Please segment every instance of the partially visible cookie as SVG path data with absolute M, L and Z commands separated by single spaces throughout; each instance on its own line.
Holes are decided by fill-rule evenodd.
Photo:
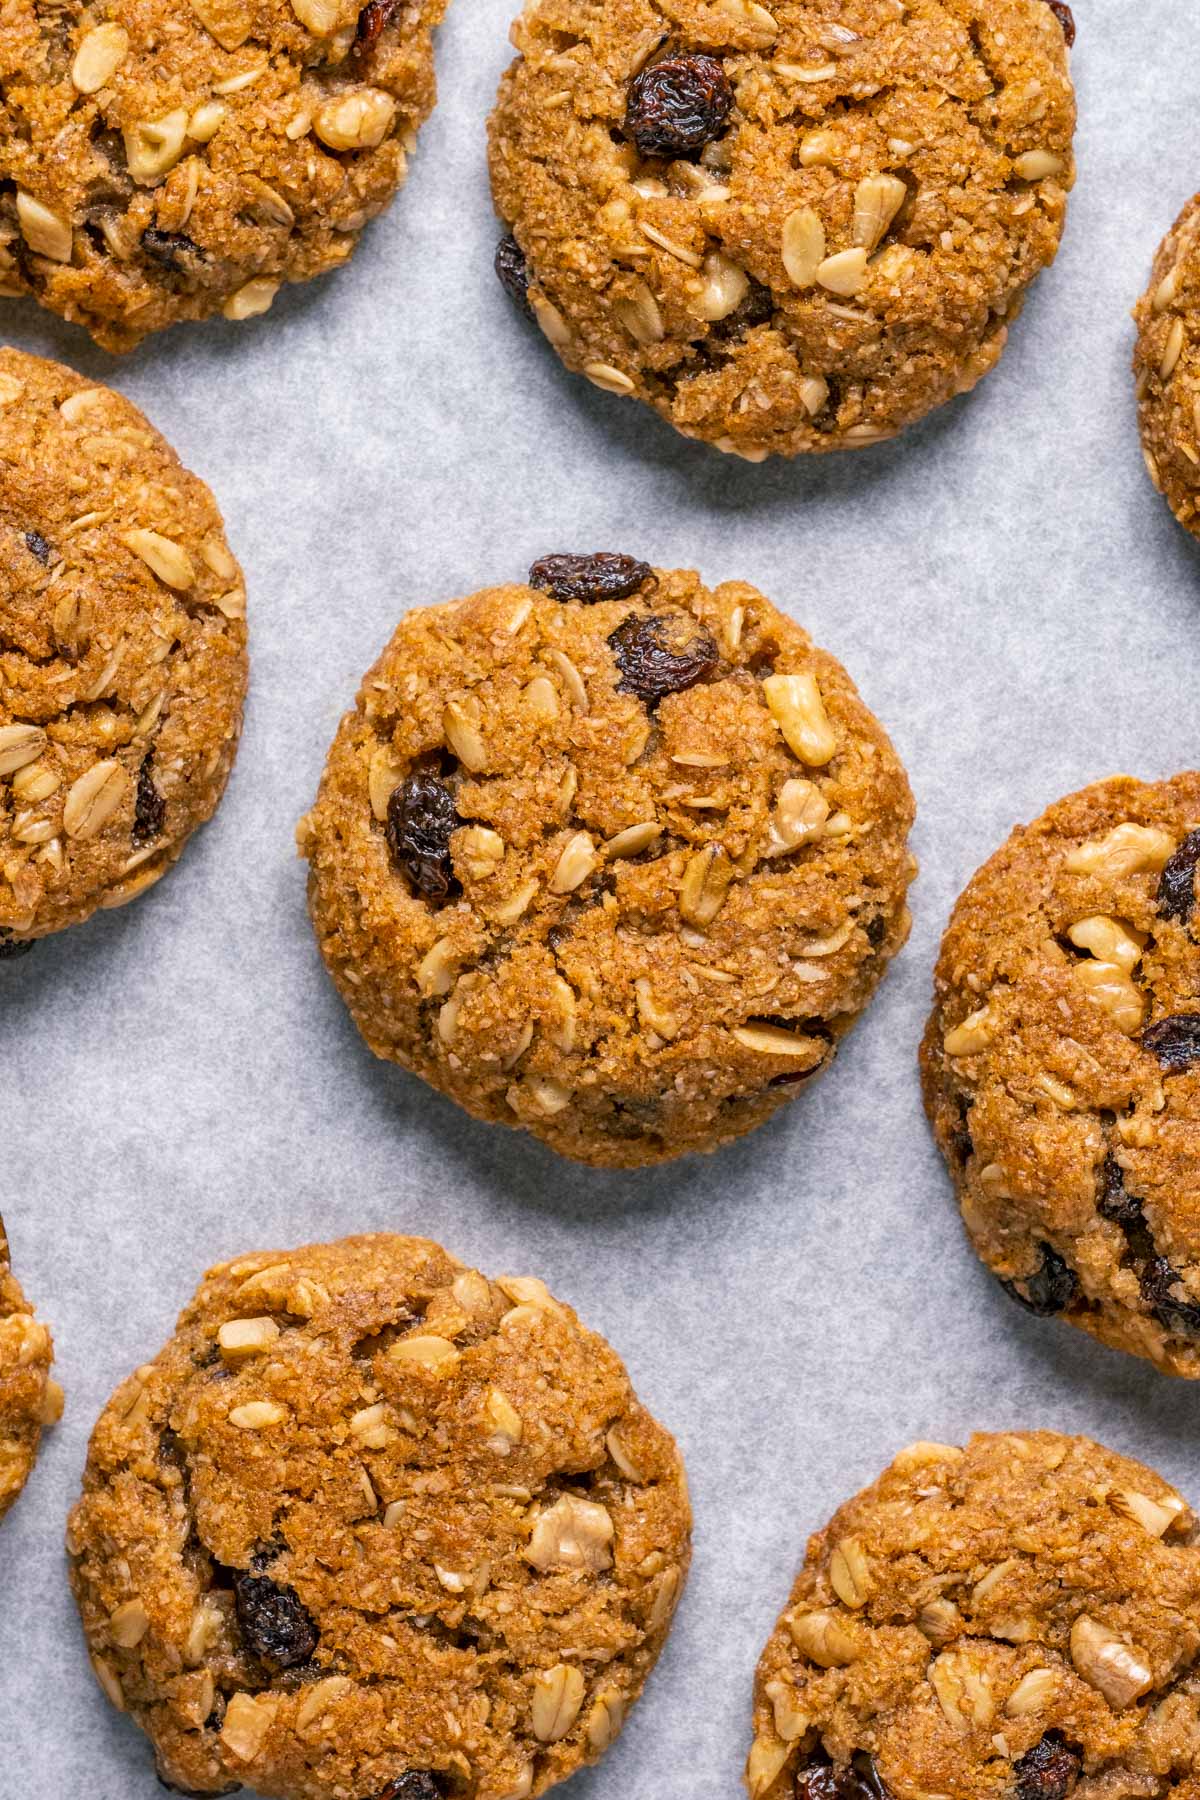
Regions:
M 1114 777 L 1057 802 L 1029 827 L 1020 827 L 969 883 L 954 911 L 936 968 L 934 1005 L 921 1050 L 925 1098 L 933 1128 L 954 1180 L 967 1229 L 978 1253 L 1015 1299 L 1039 1314 L 1058 1314 L 1113 1346 L 1147 1358 L 1167 1372 L 1200 1378 L 1200 921 L 1195 883 L 1200 853 L 1200 773 L 1189 773 L 1155 784 Z
M 128 350 L 150 331 L 217 312 L 240 320 L 267 310 L 279 286 L 338 267 L 350 257 L 363 226 L 386 206 L 403 180 L 417 130 L 435 103 L 431 37 L 446 0 L 155 0 L 65 0 L 50 20 L 31 5 L 10 8 L 0 30 L 0 293 L 31 293 L 47 308 L 81 324 L 108 350 Z
M 309 905 L 325 961 L 370 1048 L 417 1073 L 480 1118 L 529 1130 L 562 1154 L 593 1164 L 639 1166 L 713 1148 L 761 1124 L 828 1063 L 908 935 L 912 797 L 899 759 L 842 667 L 750 585 L 730 581 L 710 591 L 693 571 L 657 571 L 625 554 L 544 557 L 521 583 L 409 613 L 365 681 L 331 748 L 317 802 L 298 833 L 310 866 Z
M 750 459 L 857 447 L 890 437 L 976 382 L 996 364 L 1030 283 L 1056 256 L 1073 178 L 1074 98 L 1066 49 L 1075 32 L 1067 6 L 1031 0 L 677 0 L 665 11 L 651 0 L 561 0 L 526 8 L 512 28 L 518 56 L 504 78 L 489 130 L 492 194 L 505 230 L 496 270 L 566 363 L 605 390 L 647 402 L 681 432 Z
M 50 1331 L 36 1320 L 12 1271 L 9 1243 L 0 1218 L 0 1520 L 7 1513 L 20 1494 L 33 1468 L 43 1427 L 57 1420 L 62 1410 L 62 1391 L 49 1373 L 54 1358 Z
M 1200 1789 L 1200 1746 L 1195 1723 L 1200 1700 L 1200 1551 L 1195 1514 L 1156 1473 L 1083 1437 L 1036 1432 L 975 1436 L 962 1448 L 915 1443 L 809 1541 L 805 1564 L 759 1663 L 754 1694 L 754 1741 L 746 1774 L 752 1800 L 1066 1800 L 1071 1796 L 1164 1796 L 1192 1800 Z
M 618 1356 L 535 1278 L 485 1279 L 427 1240 L 384 1235 L 245 1257 L 210 1270 L 165 1349 L 120 1386 L 98 1423 L 68 1537 L 73 1582 L 94 1667 L 105 1692 L 150 1735 L 163 1781 L 189 1792 L 222 1795 L 244 1785 L 281 1800 L 528 1800 L 597 1758 L 619 1731 L 663 1645 L 689 1564 L 690 1516 L 682 1461 L 672 1439 L 639 1404 Z
M 1188 202 L 1157 252 L 1149 286 L 1133 311 L 1138 330 L 1134 358 L 1142 445 L 1149 475 L 1180 523 L 1200 537 L 1200 214 L 1200 194 Z
M 244 585 L 211 494 L 127 399 L 54 363 L 0 348 L 0 955 L 135 897 L 161 878 L 220 799 L 236 752 L 247 673 Z

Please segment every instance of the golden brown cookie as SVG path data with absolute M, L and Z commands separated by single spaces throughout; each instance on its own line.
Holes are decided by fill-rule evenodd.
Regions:
M 625 555 L 542 558 L 529 580 L 408 614 L 365 682 L 330 751 L 317 803 L 298 833 L 310 866 L 310 907 L 324 959 L 370 1048 L 422 1076 L 480 1118 L 528 1129 L 560 1153 L 588 1163 L 637 1166 L 713 1148 L 759 1125 L 828 1062 L 909 932 L 905 893 L 915 867 L 905 847 L 914 807 L 902 766 L 844 670 L 751 586 L 731 581 L 709 591 L 694 572 L 656 570 Z
M 1056 803 L 1029 827 L 1020 827 L 971 881 L 954 910 L 937 965 L 934 1008 L 921 1051 L 926 1104 L 976 1250 L 1015 1298 L 1037 1313 L 1059 1314 L 1112 1346 L 1149 1358 L 1166 1372 L 1200 1377 L 1200 951 L 1195 879 L 1200 852 L 1200 774 L 1188 773 L 1156 785 L 1115 777 Z
M 210 1270 L 164 1351 L 120 1386 L 98 1423 L 67 1539 L 85 1634 L 101 1686 L 152 1738 L 162 1779 L 188 1791 L 220 1795 L 245 1785 L 276 1800 L 519 1800 L 540 1794 L 606 1749 L 659 1656 L 689 1564 L 690 1517 L 683 1466 L 674 1442 L 637 1401 L 619 1357 L 533 1278 L 485 1279 L 427 1240 L 381 1235 L 245 1257 Z
M 347 261 L 366 222 L 384 209 L 403 180 L 417 129 L 434 105 L 432 34 L 445 0 L 167 0 L 69 0 L 50 15 L 23 1 L 4 12 L 0 32 L 0 294 L 31 293 L 49 309 L 83 325 L 108 350 L 128 350 L 150 331 L 217 312 L 237 321 L 266 311 L 281 283 L 306 279 Z
M 49 1377 L 54 1354 L 49 1330 L 35 1319 L 18 1282 L 12 1274 L 9 1246 L 3 1222 L 0 1218 L 0 1520 L 7 1513 L 20 1494 L 33 1468 L 43 1427 L 56 1421 L 62 1412 L 62 1394 L 58 1384 Z
M 192 831 L 211 816 L 222 794 L 236 751 L 247 672 L 244 586 L 211 494 L 128 401 L 54 363 L 0 348 L 0 956 L 144 892 L 176 861 Z
M 1190 200 L 1156 254 L 1149 287 L 1133 311 L 1138 329 L 1134 360 L 1139 406 L 1139 425 L 1147 468 L 1157 489 L 1163 494 L 1176 518 L 1193 534 L 1200 536 L 1197 496 L 1200 485 L 1200 195 Z
M 1033 0 L 678 0 L 664 11 L 650 0 L 616 0 L 599 11 L 582 0 L 546 0 L 525 10 L 512 29 L 519 55 L 504 78 L 491 124 L 491 175 L 496 208 L 510 235 L 499 248 L 496 270 L 566 362 L 605 390 L 645 400 L 680 431 L 750 459 L 862 446 L 887 438 L 979 380 L 997 362 L 1030 281 L 1055 258 L 1073 178 L 1074 97 L 1067 66 L 1070 10 Z
M 964 1450 L 928 1442 L 913 1445 L 809 1541 L 806 1561 L 758 1666 L 748 1784 L 752 1800 L 1053 1800 L 1155 1796 L 1197 1800 L 1200 1751 L 1195 1722 L 1200 1699 L 1200 1552 L 1195 1515 L 1156 1473 L 1083 1437 L 1037 1433 L 973 1436 Z

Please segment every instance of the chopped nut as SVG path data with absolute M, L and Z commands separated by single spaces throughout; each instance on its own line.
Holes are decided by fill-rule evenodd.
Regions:
M 549 721 L 554 719 L 559 715 L 560 709 L 557 689 L 547 676 L 541 675 L 535 677 L 527 683 L 523 691 L 524 700 L 538 717 Z
M 713 323 L 725 319 L 741 304 L 749 290 L 749 278 L 740 266 L 721 251 L 712 251 L 704 259 L 702 270 L 705 280 L 695 311 L 702 318 Z
M 648 1029 L 664 1039 L 671 1040 L 679 1033 L 679 1021 L 674 1013 L 656 999 L 652 980 L 648 977 L 638 977 L 634 984 L 636 1005 L 639 1016 Z
M 247 40 L 253 28 L 253 16 L 246 0 L 190 0 L 191 9 L 204 27 L 219 45 L 226 51 L 236 50 Z
M 1143 1695 L 1153 1686 L 1153 1674 L 1141 1650 L 1125 1643 L 1112 1631 L 1086 1615 L 1080 1615 L 1073 1624 L 1070 1635 L 1071 1660 L 1082 1679 L 1099 1692 L 1114 1708 L 1124 1708 Z
M 768 1790 L 775 1781 L 787 1760 L 790 1753 L 788 1744 L 761 1735 L 754 1740 L 748 1757 L 746 1769 L 746 1783 L 752 1800 L 756 1800 Z
M 1146 940 L 1145 934 L 1138 932 L 1123 922 L 1105 915 L 1097 915 L 1082 920 L 1071 926 L 1067 934 L 1072 944 L 1088 951 L 1100 961 L 1114 964 L 1126 974 L 1131 974 L 1142 955 Z
M 769 709 L 789 747 L 800 761 L 815 767 L 826 765 L 836 753 L 837 740 L 828 716 L 816 678 L 811 672 L 768 676 L 762 681 L 763 692 Z
M 501 1453 L 505 1453 L 523 1438 L 523 1422 L 520 1414 L 500 1389 L 491 1388 L 485 1404 L 486 1420 L 494 1435 L 489 1440 L 489 1446 Z M 497 1439 L 503 1439 L 502 1445 Z
M 107 760 L 93 766 L 74 782 L 67 795 L 63 811 L 63 828 L 69 838 L 82 841 L 95 837 L 124 802 L 130 780 L 117 760 Z
M 396 1432 L 387 1424 L 387 1410 L 383 1403 L 376 1403 L 355 1412 L 350 1418 L 349 1427 L 352 1434 L 366 1449 L 383 1449 L 396 1438 Z
M 869 1563 L 860 1539 L 849 1536 L 840 1540 L 831 1554 L 829 1566 L 829 1578 L 835 1592 L 844 1604 L 854 1609 L 863 1608 L 874 1589 Z
M 117 1608 L 111 1615 L 109 1621 L 109 1633 L 114 1644 L 123 1649 L 134 1649 L 142 1640 L 149 1628 L 149 1616 L 141 1599 L 136 1597 Z
M 797 1647 L 806 1658 L 822 1668 L 844 1667 L 854 1660 L 857 1651 L 854 1639 L 835 1613 L 827 1611 L 817 1611 L 809 1613 L 789 1616 L 787 1622 L 789 1631 Z
M 1179 1496 L 1173 1494 L 1162 1500 L 1154 1500 L 1139 1491 L 1130 1489 L 1117 1489 L 1109 1493 L 1109 1505 L 1121 1516 L 1137 1522 L 1152 1536 L 1161 1538 L 1186 1510 L 1185 1504 Z
M 797 1693 L 789 1684 L 782 1681 L 774 1681 L 766 1685 L 765 1692 L 772 1705 L 773 1719 L 776 1731 L 782 1740 L 790 1744 L 803 1735 L 810 1725 L 810 1715 L 799 1707 Z
M 725 902 L 734 874 L 732 863 L 721 844 L 710 843 L 692 855 L 685 869 L 680 889 L 679 910 L 685 921 L 700 928 L 706 927 L 715 919 Z
M 264 278 L 256 278 L 246 283 L 229 297 L 222 308 L 223 316 L 232 321 L 242 321 L 263 314 L 269 310 L 279 289 L 280 282 Z
M 592 839 L 587 831 L 579 830 L 569 838 L 558 859 L 550 884 L 550 891 L 557 894 L 573 892 L 592 874 L 599 864 L 600 858 Z
M 418 1366 L 440 1374 L 449 1372 L 460 1359 L 460 1353 L 452 1342 L 439 1335 L 419 1334 L 399 1339 L 388 1351 L 389 1360 Z
M 208 102 L 195 109 L 189 120 L 187 136 L 196 143 L 209 143 L 216 134 L 227 115 L 229 108 L 218 102 Z M 231 575 L 237 571 L 232 569 L 226 572 Z
M 124 1697 L 119 1678 L 110 1664 L 100 1657 L 90 1657 L 91 1666 L 98 1682 L 110 1703 L 119 1711 L 124 1712 L 126 1709 Z
M 505 848 L 503 837 L 489 827 L 471 826 L 462 830 L 456 839 L 455 853 L 465 872 L 473 880 L 481 881 L 493 874 L 503 860 Z
M 197 578 L 195 568 L 188 553 L 178 543 L 153 530 L 138 528 L 120 533 L 121 541 L 167 586 L 178 591 L 186 591 L 194 585 Z
M 577 1667 L 560 1663 L 553 1668 L 539 1673 L 535 1679 L 532 1707 L 532 1723 L 535 1736 L 543 1743 L 557 1742 L 571 1730 L 579 1713 L 584 1695 L 584 1678 Z
M 859 291 L 866 274 L 868 258 L 866 249 L 856 246 L 828 257 L 822 262 L 816 272 L 816 281 L 824 288 L 845 298 L 853 297 Z
M 1058 1670 L 1045 1667 L 1037 1667 L 1026 1672 L 1005 1702 L 1004 1712 L 1008 1717 L 1018 1718 L 1043 1710 L 1048 1706 L 1059 1685 L 1060 1677 Z
M 73 234 L 70 222 L 23 190 L 18 190 L 16 196 L 16 211 L 21 234 L 31 250 L 52 260 L 65 263 L 70 261 L 73 247 Z
M 1118 1030 L 1129 1037 L 1141 1030 L 1145 1016 L 1145 999 L 1129 977 L 1115 964 L 1091 960 L 1077 964 L 1074 977 L 1085 987 L 1089 997 L 1109 1014 Z
M 974 1728 L 988 1729 L 994 1719 L 996 1708 L 989 1675 L 967 1651 L 944 1651 L 929 1664 L 928 1679 L 933 1687 L 941 1709 L 948 1722 L 959 1731 L 966 1732 Z
M 297 19 L 312 35 L 322 38 L 331 36 L 337 28 L 339 19 L 339 0 L 291 0 L 292 9 Z
M 110 21 L 89 30 L 79 42 L 71 69 L 72 83 L 79 93 L 94 94 L 105 86 L 127 56 L 130 42 L 128 33 L 120 24 Z
M 218 1332 L 218 1344 L 225 1362 L 235 1362 L 266 1350 L 279 1338 L 280 1328 L 274 1319 L 268 1316 L 231 1320 L 223 1323 Z
M 187 135 L 188 113 L 186 108 L 178 108 L 158 120 L 137 122 L 123 131 L 127 166 L 134 181 L 141 185 L 154 185 L 174 167 L 182 155 Z
M 993 1039 L 995 1031 L 995 1022 L 991 1015 L 989 1005 L 984 1005 L 960 1024 L 946 1032 L 944 1039 L 944 1049 L 947 1057 L 963 1057 L 979 1054 L 989 1046 Z
M 253 1401 L 234 1407 L 229 1414 L 229 1422 L 240 1430 L 249 1431 L 263 1429 L 280 1422 L 286 1417 L 285 1409 L 273 1402 L 261 1401 Z
M 346 1677 L 331 1676 L 317 1682 L 303 1691 L 303 1696 L 296 1711 L 296 1728 L 302 1735 L 323 1718 L 334 1704 L 353 1690 L 353 1682 Z
M 0 727 L 0 776 L 12 774 L 37 760 L 49 742 L 43 729 L 33 724 L 19 723 Z
M 853 223 L 854 244 L 873 252 L 889 228 L 907 197 L 908 189 L 903 180 L 894 175 L 876 174 L 865 178 L 858 183 L 855 195 Z
M 770 836 L 765 854 L 768 858 L 784 855 L 823 836 L 829 813 L 829 806 L 820 790 L 813 782 L 803 779 L 791 779 L 784 783 L 778 796 L 770 825 Z
M 1034 181 L 1062 173 L 1065 167 L 1064 158 L 1045 149 L 1036 149 L 1025 152 L 1014 159 L 1013 168 L 1018 177 L 1024 180 Z
M 325 102 L 313 116 L 313 131 L 327 147 L 339 152 L 376 148 L 387 135 L 395 118 L 396 104 L 391 95 L 379 89 L 369 87 L 339 95 Z
M 221 1743 L 241 1761 L 250 1763 L 261 1751 L 274 1721 L 278 1703 L 276 1698 L 264 1695 L 257 1698 L 239 1690 L 229 1698 L 220 1732 Z
M 816 281 L 818 270 L 825 260 L 826 238 L 824 227 L 819 216 L 811 206 L 805 206 L 790 213 L 784 221 L 781 239 L 781 255 L 785 271 L 795 287 L 802 290 L 812 287 Z
M 564 1493 L 551 1507 L 541 1513 L 535 1522 L 525 1559 L 541 1572 L 559 1568 L 597 1573 L 610 1567 L 612 1563 L 610 1547 L 614 1534 L 613 1521 L 604 1506 Z
M 1068 873 L 1094 875 L 1101 879 L 1116 880 L 1136 872 L 1161 870 L 1176 849 L 1176 839 L 1168 832 L 1127 822 L 1115 827 L 1103 838 L 1086 842 L 1067 854 L 1064 865 Z

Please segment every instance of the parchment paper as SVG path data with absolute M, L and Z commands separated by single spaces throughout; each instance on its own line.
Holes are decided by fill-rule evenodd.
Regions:
M 1200 10 L 1175 0 L 1079 0 L 1080 176 L 1059 261 L 1037 286 L 996 374 L 896 444 L 836 459 L 750 467 L 683 441 L 645 411 L 569 377 L 495 284 L 482 128 L 503 65 L 511 0 L 455 0 L 438 48 L 442 103 L 421 138 L 409 186 L 341 274 L 284 295 L 259 323 L 179 328 L 120 361 L 27 304 L 4 303 L 0 324 L 15 344 L 59 357 L 127 391 L 215 489 L 248 576 L 254 682 L 241 756 L 220 814 L 155 892 L 0 969 L 0 1190 L 20 1276 L 55 1329 L 68 1412 L 0 1539 L 0 1793 L 8 1800 L 151 1800 L 160 1793 L 142 1737 L 104 1703 L 85 1661 L 64 1577 L 61 1534 L 95 1414 L 120 1377 L 158 1349 L 205 1265 L 236 1252 L 385 1227 L 429 1234 L 488 1270 L 540 1274 L 623 1352 L 643 1397 L 682 1440 L 698 1520 L 695 1571 L 660 1669 L 604 1766 L 575 1780 L 571 1800 L 733 1800 L 747 1743 L 751 1672 L 812 1530 L 909 1440 L 1026 1425 L 1083 1431 L 1150 1462 L 1200 1501 L 1200 1393 L 1017 1309 L 975 1262 L 920 1112 L 914 1061 L 935 947 L 954 895 L 1010 828 L 1064 792 L 1119 770 L 1156 778 L 1195 763 L 1200 644 L 1197 552 L 1147 484 L 1135 433 L 1128 316 L 1160 237 L 1200 180 L 1194 113 Z M 312 797 L 334 724 L 404 608 L 520 576 L 537 553 L 596 547 L 755 582 L 846 663 L 907 761 L 920 806 L 914 937 L 833 1070 L 766 1129 L 716 1157 L 637 1177 L 577 1171 L 523 1138 L 479 1125 L 364 1049 L 323 971 L 309 929 L 291 833 Z

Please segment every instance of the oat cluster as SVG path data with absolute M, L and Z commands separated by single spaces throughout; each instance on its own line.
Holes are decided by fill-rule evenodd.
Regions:
M 425 1240 L 380 1235 L 243 1258 L 211 1269 L 163 1352 L 119 1387 L 98 1423 L 68 1537 L 74 1585 L 94 1666 L 107 1695 L 150 1735 L 163 1780 L 191 1793 L 225 1794 L 241 1786 L 288 1800 L 529 1800 L 601 1754 L 620 1729 L 660 1651 L 688 1568 L 690 1519 L 682 1462 L 671 1438 L 639 1405 L 620 1360 L 535 1278 L 486 1279 Z
M 310 906 L 323 957 L 370 1048 L 416 1072 L 480 1118 L 530 1130 L 556 1150 L 585 1162 L 637 1166 L 717 1146 L 763 1122 L 828 1062 L 908 934 L 910 792 L 899 760 L 843 669 L 751 586 L 733 581 L 709 591 L 692 572 L 655 571 L 629 557 L 551 557 L 533 567 L 531 580 L 409 613 L 367 678 L 330 751 L 317 803 L 298 831 L 310 868 Z
M 128 400 L 55 364 L 0 348 L 0 954 L 86 918 L 98 907 L 121 906 L 154 884 L 176 860 L 191 832 L 216 809 L 236 752 L 247 671 L 244 585 L 212 497 Z
M 0 1520 L 4 1517 L 24 1488 L 34 1464 L 43 1427 L 57 1420 L 62 1410 L 62 1392 L 50 1377 L 53 1353 L 50 1331 L 36 1320 L 13 1273 L 7 1236 L 0 1218 Z
M 1148 290 L 1139 301 L 1134 314 L 1138 331 L 1134 360 L 1139 407 L 1139 426 L 1148 472 L 1179 522 L 1195 535 L 1200 535 L 1197 493 L 1200 482 L 1200 199 L 1198 195 L 1188 203 L 1157 253 Z
M 746 1773 L 751 1800 L 892 1800 L 917 1795 L 947 1800 L 1068 1800 L 1068 1796 L 1170 1796 L 1190 1800 L 1200 1791 L 1200 1752 L 1195 1723 L 1200 1700 L 1200 1556 L 1196 1519 L 1182 1499 L 1154 1472 L 1087 1439 L 1039 1433 L 973 1437 L 965 1448 L 915 1443 L 809 1541 L 805 1563 L 760 1662 L 755 1685 L 754 1740 Z
M 501 252 L 500 273 L 566 363 L 606 390 L 648 402 L 680 431 L 750 459 L 867 445 L 889 437 L 980 379 L 997 362 L 1030 281 L 1055 258 L 1073 175 L 1074 98 L 1067 68 L 1068 14 L 1039 0 L 769 0 L 614 0 L 599 13 L 584 0 L 534 0 L 512 29 L 519 56 L 505 76 L 491 124 L 491 175 L 496 208 L 511 238 Z
M 972 880 L 955 908 L 936 967 L 934 1008 L 921 1050 L 926 1103 L 976 1250 L 1016 1299 L 1040 1313 L 1060 1315 L 1110 1345 L 1150 1359 L 1167 1372 L 1200 1378 L 1200 951 L 1195 872 L 1200 859 L 1200 774 L 1188 773 L 1155 785 L 1115 777 L 1056 803 L 1029 827 L 1019 828 Z
M 68 0 L 50 15 L 29 6 L 11 8 L 0 27 L 0 295 L 30 293 L 53 311 L 81 324 L 107 349 L 128 350 L 150 331 L 217 312 L 237 321 L 266 311 L 282 282 L 303 280 L 346 262 L 364 225 L 384 208 L 403 181 L 418 127 L 435 103 L 431 34 L 445 7 L 440 0 L 140 0 L 114 0 L 104 7 Z

